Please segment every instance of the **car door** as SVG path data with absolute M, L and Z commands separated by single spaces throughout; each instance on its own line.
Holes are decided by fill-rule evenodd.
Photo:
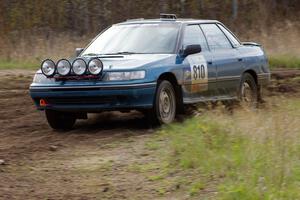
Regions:
M 185 64 L 184 73 L 184 90 L 185 102 L 188 103 L 203 101 L 214 94 L 216 87 L 216 66 L 212 66 L 212 55 L 208 47 L 207 42 L 203 33 L 200 28 L 199 24 L 194 24 L 190 25 L 187 25 L 184 30 L 182 43 L 184 48 L 189 45 L 195 45 L 199 44 L 201 47 L 201 52 L 195 54 L 189 55 L 184 59 L 183 63 Z
M 201 27 L 207 39 L 208 45 L 213 55 L 212 60 L 213 66 L 217 67 L 216 68 L 217 74 L 217 95 L 220 97 L 232 97 L 236 96 L 236 92 L 240 81 L 241 75 L 243 68 L 243 63 L 241 57 L 240 59 L 237 51 L 221 29 L 216 24 L 212 24 L 201 24 Z

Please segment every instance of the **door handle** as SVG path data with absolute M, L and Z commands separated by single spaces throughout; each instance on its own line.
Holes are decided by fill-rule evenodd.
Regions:
M 208 64 L 211 65 L 212 63 L 212 61 L 208 61 Z
M 240 62 L 244 60 L 242 58 L 238 58 L 239 63 Z

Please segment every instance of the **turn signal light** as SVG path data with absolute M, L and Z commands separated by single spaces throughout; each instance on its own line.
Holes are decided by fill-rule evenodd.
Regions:
M 40 100 L 40 106 L 42 106 L 43 107 L 48 105 L 46 101 L 47 100 L 41 99 Z

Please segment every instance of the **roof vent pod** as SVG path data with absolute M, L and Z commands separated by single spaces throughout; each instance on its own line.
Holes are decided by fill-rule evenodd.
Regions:
M 160 15 L 160 19 L 177 19 L 177 16 L 174 14 L 169 14 L 161 13 Z

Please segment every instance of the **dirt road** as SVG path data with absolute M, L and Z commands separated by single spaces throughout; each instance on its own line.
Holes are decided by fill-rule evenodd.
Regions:
M 49 128 L 42 113 L 36 110 L 28 93 L 28 87 L 32 78 L 33 72 L 17 70 L 19 71 L 0 71 L 0 160 L 4 161 L 0 166 L 0 199 L 171 199 L 184 199 L 189 198 L 173 188 L 180 188 L 176 183 L 165 184 L 154 182 L 149 177 L 156 175 L 155 164 L 160 162 L 160 155 L 148 148 L 148 143 L 155 135 L 155 130 L 146 128 L 146 122 L 141 114 L 134 112 L 125 115 L 117 112 L 89 116 L 89 121 L 82 120 L 77 123 L 75 129 L 69 132 L 56 132 Z M 268 95 L 287 94 L 299 94 L 300 89 L 299 85 L 299 71 L 289 71 L 283 70 L 275 73 L 273 82 L 269 89 Z M 140 166 L 147 166 L 151 169 L 141 173 L 136 173 L 142 170 Z

